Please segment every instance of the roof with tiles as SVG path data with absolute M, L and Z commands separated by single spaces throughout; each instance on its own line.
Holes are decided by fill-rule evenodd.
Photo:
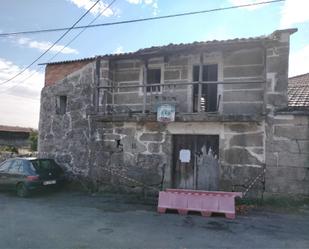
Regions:
M 29 133 L 33 131 L 35 130 L 31 128 L 17 127 L 19 126 L 12 126 L 0 125 L 0 131 L 5 132 L 18 132 Z
M 308 73 L 289 78 L 288 93 L 289 103 L 288 105 L 290 110 L 309 110 L 309 73 Z
M 106 58 L 113 58 L 115 59 L 120 58 L 124 58 L 133 56 L 137 56 L 157 54 L 167 52 L 200 47 L 211 45 L 222 45 L 226 44 L 245 43 L 263 41 L 270 41 L 276 39 L 278 33 L 283 32 L 287 32 L 292 34 L 298 30 L 296 29 L 287 29 L 285 30 L 275 30 L 272 34 L 246 38 L 239 38 L 223 40 L 201 41 L 197 41 L 190 43 L 185 43 L 175 44 L 171 43 L 167 45 L 161 46 L 153 46 L 149 48 L 140 49 L 134 52 L 121 53 L 117 54 L 108 54 L 73 60 L 70 60 L 54 62 L 43 63 L 40 65 L 46 65 L 59 64 L 75 62 L 84 61 L 94 61 L 97 57 Z
M 85 61 L 92 61 L 98 57 L 105 58 L 114 58 L 114 59 L 127 57 L 134 56 L 149 55 L 161 53 L 168 52 L 175 50 L 179 50 L 186 49 L 201 47 L 207 45 L 214 45 L 240 43 L 245 43 L 270 39 L 268 36 L 257 36 L 259 37 L 239 38 L 224 40 L 201 41 L 197 41 L 190 43 L 185 43 L 175 44 L 171 43 L 167 45 L 161 46 L 154 46 L 147 48 L 140 49 L 134 52 L 121 53 L 115 54 L 107 54 L 99 56 L 96 56 L 85 58 L 74 60 L 59 61 L 55 62 L 43 63 L 40 65 L 48 64 L 48 65 L 74 62 Z

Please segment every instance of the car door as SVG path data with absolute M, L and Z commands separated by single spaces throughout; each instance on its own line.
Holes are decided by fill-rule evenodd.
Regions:
M 11 166 L 14 161 L 15 160 L 9 160 L 7 161 L 6 161 L 0 165 L 0 188 L 3 189 L 7 189 L 8 187 L 10 175 L 9 174 L 9 170 Z
M 24 176 L 23 175 L 21 172 L 22 172 L 22 160 L 18 159 L 16 160 L 14 160 L 8 170 L 7 187 L 10 189 L 16 190 L 15 189 L 18 182 L 22 181 Z

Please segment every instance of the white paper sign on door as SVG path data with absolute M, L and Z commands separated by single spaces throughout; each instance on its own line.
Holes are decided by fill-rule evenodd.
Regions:
M 191 151 L 186 149 L 182 149 L 181 151 L 180 149 L 179 158 L 182 164 L 183 163 L 189 163 L 191 158 Z

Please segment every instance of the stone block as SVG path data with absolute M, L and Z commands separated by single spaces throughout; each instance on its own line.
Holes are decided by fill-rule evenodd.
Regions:
M 103 129 L 101 130 L 106 129 L 112 129 L 114 125 L 112 122 L 95 122 L 95 124 L 94 124 L 97 129 Z
M 298 195 L 309 195 L 309 185 L 308 181 L 296 181 L 290 180 L 292 181 L 287 181 L 285 177 L 281 178 L 274 178 L 267 180 L 266 181 L 266 192 L 275 193 L 279 193 L 285 195 L 289 194 Z
M 228 165 L 221 165 L 220 172 L 221 172 L 220 183 L 220 189 L 226 191 L 244 191 L 244 188 L 236 186 L 239 185 L 247 185 L 257 176 L 262 172 L 263 168 L 251 167 L 243 166 L 245 167 L 240 167 Z M 261 191 L 263 187 L 262 182 L 258 180 L 248 193 L 248 196 L 252 195 L 255 199 L 259 191 Z
M 140 71 L 138 70 L 131 70 L 129 71 L 120 71 L 116 72 L 115 76 L 115 80 L 118 82 L 125 81 L 139 81 L 140 73 Z
M 135 68 L 135 62 L 133 61 L 120 61 L 122 60 L 118 61 L 115 64 L 116 71 L 117 70 L 126 69 L 130 69 Z
M 287 181 L 291 180 L 302 181 L 309 181 L 309 170 L 308 168 L 298 167 L 297 168 L 293 167 L 275 167 L 267 166 L 266 171 L 266 179 L 272 180 L 273 179 L 284 178 L 283 181 L 285 180 Z
M 159 153 L 160 151 L 160 144 L 158 143 L 149 143 L 148 146 L 148 152 L 153 153 Z
M 266 151 L 265 160 L 265 164 L 266 162 L 267 167 L 270 166 L 274 166 L 278 167 L 278 154 L 277 152 L 271 153 L 273 152 Z
M 299 126 L 289 125 L 287 126 L 275 126 L 274 129 L 274 135 L 278 137 L 281 137 L 291 139 L 296 139 L 305 140 L 309 138 L 309 130 L 308 126 Z
M 115 134 L 125 135 L 134 136 L 135 132 L 135 128 L 115 128 Z
M 103 140 L 115 140 L 120 139 L 120 135 L 116 134 L 104 134 L 103 136 Z
M 246 134 L 234 135 L 230 140 L 230 146 L 263 146 L 263 133 L 257 133 L 255 134 Z
M 116 147 L 116 141 L 104 141 L 103 144 L 103 148 L 105 152 L 114 152 L 119 151 L 119 148 Z
M 256 154 L 263 155 L 264 153 L 264 149 L 262 148 L 255 148 L 251 149 L 252 152 Z
M 255 123 L 241 123 L 237 124 L 224 124 L 224 131 L 227 132 L 237 132 L 241 133 L 246 132 L 251 132 L 258 131 L 262 129 L 262 127 Z
M 304 167 L 309 169 L 309 158 L 308 154 L 298 154 L 284 153 L 280 153 L 282 152 L 278 153 L 278 161 L 279 167 L 283 166 L 294 167 Z
M 281 74 L 277 74 L 276 79 L 277 79 L 276 81 L 275 88 L 274 90 L 278 92 L 283 92 L 284 94 L 287 90 L 288 84 L 288 71 L 285 71 L 287 72 Z
M 167 70 L 165 71 L 164 72 L 164 80 L 179 80 L 180 78 L 180 71 L 178 70 Z
M 253 156 L 244 148 L 232 148 L 224 150 L 224 161 L 229 164 L 240 164 L 257 165 L 261 165 L 261 163 L 258 159 Z
M 284 94 L 273 94 L 269 93 L 266 95 L 267 103 L 268 104 L 278 107 L 286 107 L 288 104 L 288 97 Z
M 309 137 L 308 140 L 301 140 L 297 141 L 297 143 L 300 153 L 305 154 L 309 154 Z
M 150 169 L 158 169 L 164 164 L 164 160 L 162 155 L 156 154 L 141 154 L 141 153 L 137 155 L 137 165 L 139 168 Z
M 263 83 L 252 83 L 240 84 L 236 84 L 232 83 L 234 84 L 224 84 L 223 87 L 224 90 L 240 90 L 259 89 L 263 90 L 262 87 L 263 87 Z
M 302 150 L 295 140 L 266 140 L 266 146 L 267 151 L 272 152 L 280 152 L 297 153 L 304 153 L 304 150 Z
M 124 152 L 135 153 L 141 153 L 147 151 L 147 149 L 145 145 L 136 140 L 134 136 L 124 136 L 126 137 L 122 138 L 120 142 L 123 146 L 123 148 Z
M 187 66 L 188 64 L 188 58 L 186 57 L 169 57 L 168 66 Z
M 249 103 L 228 103 L 224 104 L 223 102 L 223 113 L 226 114 L 261 114 L 263 110 L 263 103 L 253 103 L 247 102 Z
M 124 153 L 120 152 L 113 153 L 110 157 L 110 163 L 112 167 L 117 167 L 117 168 L 125 166 L 124 165 Z
M 246 91 L 224 91 L 223 94 L 223 102 L 233 102 L 246 101 L 250 102 L 251 101 L 263 101 L 263 91 L 252 91 L 248 90 Z
M 188 79 L 188 69 L 182 69 L 181 72 L 181 79 Z
M 263 64 L 264 61 L 263 56 L 263 50 L 259 48 L 254 48 L 256 49 L 244 49 L 228 53 L 224 54 L 224 64 L 227 65 L 246 65 L 259 64 Z
M 118 104 L 122 104 L 126 105 L 133 104 L 142 104 L 143 102 L 142 96 L 139 96 L 138 93 L 134 93 L 118 94 L 116 93 L 114 96 L 115 103 Z M 127 113 L 127 110 L 126 111 Z
M 261 65 L 255 65 L 253 66 L 246 66 L 228 67 L 224 67 L 223 74 L 224 74 L 224 78 L 228 78 L 247 77 L 262 77 L 264 72 L 264 67 Z
M 269 116 L 267 118 L 267 122 L 269 125 L 273 125 L 282 124 L 287 125 L 289 124 L 295 126 L 305 126 L 309 125 L 309 116 L 304 116 L 292 115 L 278 115 L 280 114 L 276 115 L 275 114 L 274 118 Z
M 145 130 L 148 131 L 152 131 L 150 132 L 154 131 L 161 132 L 165 130 L 166 128 L 166 124 L 157 122 L 147 122 L 143 125 L 145 126 Z
M 161 142 L 163 139 L 163 134 L 161 133 L 145 133 L 141 135 L 140 138 L 141 141 L 159 142 Z

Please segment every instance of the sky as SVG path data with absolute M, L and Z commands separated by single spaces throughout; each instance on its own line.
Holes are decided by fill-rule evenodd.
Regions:
M 85 30 L 80 36 L 67 47 L 65 46 L 80 30 L 72 30 L 54 47 L 36 63 L 17 78 L 2 85 L 2 83 L 22 70 L 39 56 L 65 32 L 60 32 L 0 37 L 0 124 L 36 128 L 38 127 L 40 102 L 40 93 L 44 85 L 44 66 L 37 65 L 48 61 L 61 61 L 114 53 L 129 52 L 148 47 L 176 43 L 186 43 L 195 41 L 220 40 L 242 37 L 251 37 L 269 34 L 278 29 L 293 28 L 298 28 L 298 32 L 292 35 L 291 40 L 289 77 L 309 72 L 309 0 L 287 0 L 283 2 L 256 6 L 169 19 L 102 27 Z M 91 7 L 95 0 L 0 0 L 0 34 L 10 32 L 53 28 L 70 27 Z M 102 13 L 94 23 L 112 22 L 125 20 L 158 16 L 186 12 L 233 6 L 263 1 L 265 0 L 117 0 L 110 8 L 106 8 L 112 0 L 102 0 L 78 25 L 86 25 Z

